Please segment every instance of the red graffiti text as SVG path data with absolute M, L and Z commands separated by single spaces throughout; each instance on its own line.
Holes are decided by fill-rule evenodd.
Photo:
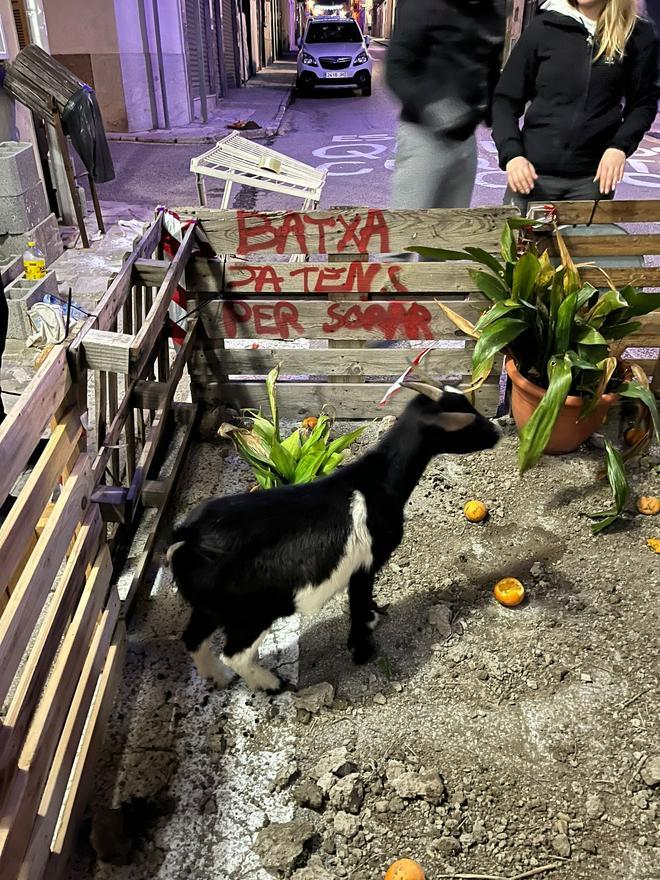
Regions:
M 306 214 L 290 212 L 279 214 L 238 211 L 236 215 L 239 239 L 236 253 L 247 254 L 263 251 L 268 251 L 280 254 L 295 252 L 306 254 L 313 253 L 386 253 L 391 251 L 389 229 L 383 211 L 368 208 L 366 214 L 356 213 L 353 217 L 341 214 L 327 217 L 314 217 Z

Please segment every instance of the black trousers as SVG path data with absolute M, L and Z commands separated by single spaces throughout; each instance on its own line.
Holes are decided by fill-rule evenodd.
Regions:
M 565 178 L 540 174 L 534 188 L 528 196 L 513 193 L 508 187 L 505 194 L 504 205 L 514 204 L 525 217 L 530 202 L 581 201 L 591 201 L 610 200 L 614 197 L 614 193 L 605 195 L 600 192 L 599 183 L 594 181 L 592 176 L 581 178 Z

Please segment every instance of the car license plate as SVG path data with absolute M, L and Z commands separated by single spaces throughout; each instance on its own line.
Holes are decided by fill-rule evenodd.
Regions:
M 329 71 L 325 73 L 325 77 L 329 79 L 342 79 L 346 74 L 342 71 Z

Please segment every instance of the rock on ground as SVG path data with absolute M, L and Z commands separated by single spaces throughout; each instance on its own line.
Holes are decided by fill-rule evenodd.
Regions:
M 259 831 L 255 840 L 254 849 L 264 866 L 274 877 L 285 877 L 298 867 L 302 867 L 301 863 L 306 857 L 306 848 L 314 834 L 314 829 L 310 822 L 303 820 L 296 820 L 286 823 L 275 823 L 264 828 Z

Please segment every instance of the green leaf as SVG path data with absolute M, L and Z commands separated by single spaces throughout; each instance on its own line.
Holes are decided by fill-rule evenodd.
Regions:
M 496 303 L 482 315 L 476 324 L 475 329 L 480 332 L 492 324 L 513 312 L 520 312 L 523 308 L 521 304 L 509 300 Z
M 473 374 L 479 371 L 485 362 L 491 361 L 494 355 L 506 348 L 509 344 L 528 328 L 528 322 L 513 318 L 502 318 L 496 323 L 492 324 L 486 328 L 477 341 L 473 357 Z
M 519 462 L 519 469 L 522 474 L 537 463 L 546 447 L 560 411 L 569 393 L 572 382 L 572 366 L 569 358 L 565 356 L 560 359 L 552 361 L 549 366 L 549 385 L 547 390 L 533 414 L 520 433 Z
M 620 385 L 618 392 L 621 396 L 640 400 L 649 411 L 652 419 L 656 438 L 660 443 L 660 415 L 653 391 L 649 387 L 645 387 L 635 381 Z
M 605 319 L 611 314 L 620 310 L 627 308 L 628 304 L 621 294 L 616 290 L 609 290 L 605 294 L 601 295 L 598 301 L 588 314 L 586 319 L 593 327 L 600 327 Z
M 270 371 L 266 379 L 266 386 L 271 413 L 271 418 L 274 428 L 274 439 L 279 441 L 280 437 L 279 430 L 279 419 L 276 392 L 276 385 L 279 375 L 279 365 Z
M 293 480 L 296 469 L 296 463 L 293 457 L 283 446 L 280 442 L 275 441 L 271 448 L 271 460 L 274 467 L 283 478 L 285 482 L 289 483 Z
M 472 257 L 474 261 L 483 265 L 490 269 L 493 273 L 499 277 L 501 277 L 503 271 L 503 267 L 496 257 L 479 248 L 473 247 L 466 247 L 465 251 Z
M 470 274 L 480 291 L 493 302 L 497 302 L 507 299 L 510 295 L 508 289 L 502 280 L 487 272 L 476 270 L 471 270 Z
M 511 227 L 508 223 L 504 226 L 501 238 L 501 252 L 505 261 L 512 264 L 516 262 L 517 256 L 517 245 L 516 240 Z
M 601 397 L 604 393 L 617 367 L 618 363 L 616 357 L 609 357 L 597 365 L 602 370 L 601 375 L 591 398 L 586 401 L 581 412 L 580 419 L 588 418 L 597 408 L 600 402 Z
M 575 316 L 577 308 L 577 292 L 573 292 L 566 297 L 559 307 L 556 322 L 554 336 L 554 353 L 559 356 L 566 354 L 570 344 L 571 335 L 574 325 Z
M 620 294 L 629 306 L 628 310 L 626 314 L 627 319 L 642 316 L 650 313 L 660 308 L 660 293 L 656 292 L 643 292 L 630 285 L 621 289 Z
M 323 442 L 323 448 L 325 448 L 325 439 L 330 430 L 330 421 L 326 415 L 321 415 L 307 440 L 303 443 L 301 451 L 301 456 L 307 455 L 319 442 Z
M 613 447 L 606 438 L 606 455 L 607 473 L 614 500 L 614 506 L 611 510 L 587 515 L 596 521 L 592 526 L 592 534 L 597 534 L 607 528 L 621 516 L 628 500 L 630 490 L 626 475 L 624 462 L 620 452 Z
M 577 294 L 577 310 L 579 311 L 592 297 L 596 292 L 596 288 L 587 282 Z
M 508 227 L 515 230 L 527 228 L 532 228 L 544 225 L 542 221 L 524 217 L 514 217 L 508 218 L 507 223 Z
M 532 253 L 524 253 L 516 263 L 513 274 L 513 285 L 511 295 L 512 300 L 529 300 L 533 291 L 541 270 L 541 264 L 539 258 Z
M 633 321 L 615 325 L 611 327 L 605 326 L 602 328 L 602 334 L 609 340 L 614 341 L 623 339 L 627 336 L 639 330 L 642 326 L 641 322 L 637 322 Z
M 343 462 L 345 456 L 340 453 L 334 453 L 326 456 L 321 469 L 321 474 L 324 476 L 331 474 Z
M 298 463 L 296 467 L 293 482 L 297 484 L 305 483 L 313 481 L 317 474 L 323 462 L 326 455 L 326 449 L 310 454 L 304 456 Z
M 296 428 L 286 439 L 281 442 L 281 446 L 290 454 L 295 461 L 298 461 L 301 453 L 301 445 L 300 430 Z
M 468 261 L 472 262 L 472 257 L 467 252 L 450 250 L 441 248 L 433 248 L 419 246 L 415 247 L 406 248 L 406 251 L 417 253 L 426 260 L 442 262 L 447 261 Z
M 260 414 L 257 413 L 251 416 L 252 420 L 252 431 L 256 434 L 269 445 L 275 439 L 275 427 L 271 422 Z
M 584 346 L 599 345 L 603 345 L 607 346 L 607 341 L 602 334 L 592 327 L 584 326 L 577 334 L 575 338 L 579 344 Z
M 341 453 L 353 444 L 362 434 L 366 429 L 366 425 L 339 437 L 334 440 L 328 445 L 327 449 L 330 454 Z

